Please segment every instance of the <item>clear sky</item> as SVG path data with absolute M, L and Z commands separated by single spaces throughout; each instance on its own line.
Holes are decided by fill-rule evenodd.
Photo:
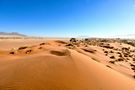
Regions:
M 135 34 L 135 0 L 0 0 L 0 32 L 17 32 L 22 33 L 27 35 L 46 36 L 60 36 L 58 37 L 69 36 L 110 36 L 116 35 L 131 34 Z

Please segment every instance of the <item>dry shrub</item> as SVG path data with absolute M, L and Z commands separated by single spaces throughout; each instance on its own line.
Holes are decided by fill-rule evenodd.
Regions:
M 8 54 L 15 54 L 15 52 L 11 52 Z
M 133 58 L 133 61 L 135 61 L 135 58 Z
M 133 57 L 133 55 L 129 55 L 129 57 Z
M 37 49 L 42 49 L 44 47 L 40 47 Z
M 27 48 L 29 47 L 25 46 L 23 47 L 19 47 L 18 50 L 22 50 Z
M 124 58 L 118 58 L 117 62 L 118 61 L 124 61 Z
M 104 51 L 104 53 L 108 53 L 108 51 Z
M 135 70 L 135 67 L 130 68 L 133 70 Z
M 45 45 L 45 43 L 41 43 L 40 46 L 43 45 Z
M 105 56 L 108 56 L 108 54 L 105 54 Z
M 122 54 L 120 54 L 119 57 L 122 57 Z
M 134 64 L 130 64 L 130 66 L 135 67 L 135 65 Z
M 110 51 L 110 53 L 115 53 L 112 51 Z
M 122 54 L 119 52 L 117 52 L 117 54 Z
M 28 50 L 24 53 L 28 54 L 32 52 L 32 50 Z
M 124 57 L 128 57 L 128 55 L 126 54 L 124 54 Z
M 115 57 L 113 56 L 109 57 L 112 59 L 115 59 Z
M 115 64 L 115 61 L 109 61 L 109 63 L 114 64 Z
M 135 75 L 133 75 L 134 80 L 135 79 Z
M 72 38 L 71 37 L 70 42 L 76 42 L 77 41 L 76 38 Z

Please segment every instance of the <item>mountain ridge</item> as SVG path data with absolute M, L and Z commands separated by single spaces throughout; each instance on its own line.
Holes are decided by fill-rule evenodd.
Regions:
M 17 32 L 0 32 L 0 36 L 9 36 L 7 35 L 11 36 L 15 36 L 26 37 L 28 35 L 21 34 Z

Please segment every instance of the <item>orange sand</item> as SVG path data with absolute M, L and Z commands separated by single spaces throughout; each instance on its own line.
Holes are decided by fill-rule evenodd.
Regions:
M 27 49 L 33 50 L 28 54 L 26 54 L 24 50 L 16 52 L 16 54 L 12 55 L 8 53 L 3 51 L 4 49 L 0 51 L 0 90 L 135 90 L 135 80 L 117 71 L 123 71 L 122 70 L 118 70 L 117 66 L 107 63 L 106 59 L 110 59 L 104 55 L 99 47 L 92 47 L 88 50 L 97 50 L 93 53 L 86 52 L 79 48 L 73 49 L 69 49 L 65 47 L 64 46 L 64 45 L 54 41 L 49 41 L 49 43 L 44 45 L 40 45 L 38 43 L 34 43 L 35 46 Z M 110 65 L 110 66 L 115 68 L 113 69 L 106 67 L 106 64 Z M 14 48 L 17 48 L 16 42 Z M 31 45 L 26 43 L 26 45 Z M 41 48 L 39 50 L 39 47 L 43 47 Z M 14 45 L 12 42 L 12 46 Z M 18 44 L 21 45 L 21 43 Z M 117 70 L 116 72 L 115 69 Z

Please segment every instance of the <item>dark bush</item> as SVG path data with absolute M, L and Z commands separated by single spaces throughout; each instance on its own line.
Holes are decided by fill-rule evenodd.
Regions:
M 10 54 L 15 54 L 15 52 L 10 52 Z
M 130 68 L 133 70 L 135 70 L 135 67 Z
M 119 58 L 118 61 L 124 61 L 124 58 Z
M 32 50 L 28 50 L 24 53 L 28 54 L 32 52 Z
M 76 42 L 77 41 L 76 38 L 72 38 L 71 37 L 70 42 Z
M 114 64 L 115 64 L 115 61 L 109 61 L 109 63 Z
M 135 58 L 133 58 L 133 61 L 135 61 Z
M 112 51 L 110 51 L 110 53 L 115 53 Z
M 135 79 L 135 75 L 133 75 L 134 80 Z
M 130 64 L 130 66 L 135 67 L 135 65 L 134 64 Z
M 40 45 L 45 45 L 45 43 L 41 43 Z
M 108 53 L 108 51 L 104 51 L 104 53 Z
M 113 56 L 109 57 L 112 59 L 115 59 L 115 57 Z
M 20 50 L 28 48 L 29 47 L 25 46 L 23 47 L 19 47 L 18 50 Z

